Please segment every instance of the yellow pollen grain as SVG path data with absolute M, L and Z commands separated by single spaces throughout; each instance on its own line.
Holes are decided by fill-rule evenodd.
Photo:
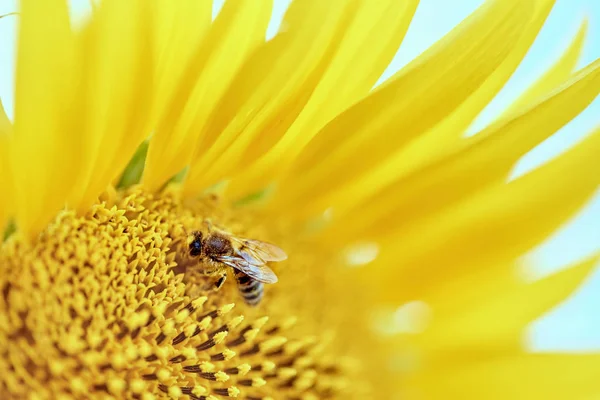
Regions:
M 193 299 L 191 303 L 194 308 L 197 309 L 201 308 L 206 302 L 208 299 L 208 297 L 206 296 L 201 296 L 194 299 Z
M 184 331 L 186 337 L 190 337 L 194 333 L 197 328 L 197 325 L 193 324 L 188 326 L 184 329 Z
M 164 360 L 170 358 L 171 350 L 171 349 L 172 348 L 164 346 L 166 347 L 159 347 L 154 350 L 154 355 L 156 355 L 159 359 Z
M 228 335 L 228 332 L 226 331 L 222 332 L 220 332 L 214 335 L 213 339 L 217 345 L 223 342 Z
M 60 361 L 54 360 L 49 365 L 50 370 L 53 375 L 59 375 L 66 369 L 66 365 L 64 363 Z
M 81 351 L 85 346 L 85 342 L 81 339 L 73 334 L 69 334 L 63 339 L 62 346 L 62 350 L 69 354 L 73 355 Z
M 104 360 L 104 357 L 99 352 L 95 352 L 91 351 L 80 355 L 80 358 L 82 362 L 86 367 L 95 366 L 99 364 L 100 362 Z M 51 365 L 54 363 L 53 361 Z
M 252 329 L 246 332 L 245 332 L 243 336 L 246 341 L 250 341 L 254 340 L 260 331 L 259 329 Z
M 298 319 L 296 316 L 291 316 L 289 317 L 288 317 L 280 324 L 282 329 L 286 330 L 291 328 L 297 323 Z
M 225 361 L 232 359 L 236 354 L 236 352 L 229 349 L 225 349 L 222 353 Z
M 111 362 L 113 368 L 118 370 L 122 368 L 127 365 L 127 360 L 125 356 L 125 354 L 115 354 L 112 359 Z
M 285 368 L 280 368 L 278 371 L 278 376 L 282 379 L 289 379 L 297 375 L 297 370 L 293 368 L 289 367 L 283 367 Z
M 152 354 L 153 350 L 152 346 L 148 343 L 146 342 L 142 342 L 139 347 L 138 350 L 140 355 L 145 358 L 146 357 L 150 356 Z
M 302 378 L 312 379 L 314 380 L 318 375 L 317 371 L 313 369 L 308 369 L 302 373 Z
M 235 303 L 229 303 L 231 304 L 222 305 L 224 306 L 220 307 L 218 311 L 219 315 L 223 315 L 229 313 L 235 307 Z
M 159 302 L 153 307 L 154 309 L 154 315 L 157 316 L 163 316 L 169 304 L 165 301 L 161 301 L 163 302 Z
M 238 387 L 232 386 L 228 388 L 228 396 L 231 397 L 236 398 L 241 393 L 239 389 L 237 388 Z
M 252 327 L 256 329 L 260 329 L 261 328 L 268 322 L 269 318 L 268 316 L 264 316 L 257 319 L 252 323 Z
M 171 376 L 171 373 L 167 370 L 163 368 L 164 369 L 159 369 L 156 374 L 157 377 L 160 382 L 164 382 L 168 380 Z
M 176 399 L 180 398 L 183 394 L 180 387 L 176 386 L 172 386 L 168 388 L 168 393 L 171 398 Z
M 284 347 L 284 351 L 288 354 L 294 354 L 304 347 L 304 343 L 297 341 L 293 342 L 290 342 L 286 343 Z
M 197 350 L 195 348 L 191 347 L 185 347 L 180 350 L 180 351 L 183 356 L 187 359 L 193 359 L 195 358 L 197 354 Z
M 133 314 L 133 315 L 129 317 L 128 322 L 128 328 L 133 331 L 137 328 L 146 324 L 150 316 L 150 312 L 147 310 L 142 310 L 141 312 Z
M 252 386 L 255 387 L 261 387 L 265 385 L 266 385 L 266 381 L 262 378 L 258 377 L 252 379 Z
M 122 379 L 117 378 L 113 378 L 109 380 L 108 379 L 107 385 L 109 392 L 115 395 L 117 395 L 123 392 L 126 387 L 126 382 Z
M 129 384 L 132 393 L 136 394 L 140 394 L 141 393 L 145 390 L 147 385 L 146 382 L 140 379 L 132 379 Z
M 245 364 L 240 364 L 238 367 L 237 365 L 238 373 L 241 377 L 242 376 L 246 375 L 251 369 L 251 365 L 247 363 L 243 363 Z
M 175 322 L 180 324 L 189 318 L 189 314 L 190 316 L 189 310 L 185 309 L 184 309 L 177 314 L 175 318 Z
M 228 327 L 231 329 L 235 328 L 236 327 L 244 320 L 244 316 L 242 315 L 235 317 L 228 323 Z
M 86 339 L 88 343 L 91 348 L 94 348 L 98 346 L 102 340 L 102 336 L 101 335 L 94 332 L 89 332 Z
M 172 320 L 168 320 L 163 326 L 161 329 L 161 330 L 165 335 L 170 336 L 174 334 L 175 332 L 175 327 L 176 321 Z
M 138 350 L 133 346 L 129 346 L 125 348 L 124 353 L 125 359 L 129 362 L 130 362 L 136 359 L 139 355 Z
M 229 375 L 221 371 L 219 371 L 215 373 L 215 377 L 218 382 L 224 382 L 229 380 Z
M 310 349 L 309 354 L 313 355 L 320 354 L 323 352 L 326 347 L 326 344 L 322 343 L 317 343 Z
M 212 322 L 212 318 L 209 316 L 207 316 L 200 321 L 199 325 L 200 329 L 205 330 L 209 327 Z
M 313 385 L 314 381 L 314 380 L 307 378 L 298 378 L 294 383 L 294 387 L 298 390 L 303 391 L 307 389 Z
M 71 380 L 71 388 L 74 393 L 83 393 L 87 391 L 87 386 L 83 379 L 78 377 L 77 377 Z
M 305 368 L 309 366 L 314 364 L 314 361 L 312 357 L 308 356 L 304 356 L 302 357 L 298 357 L 294 363 L 294 367 L 295 366 L 299 368 Z
M 195 386 L 192 390 L 192 394 L 196 396 L 200 396 L 204 395 L 207 391 L 208 390 L 204 387 L 199 385 L 197 386 Z
M 209 362 L 205 361 L 201 363 L 200 364 L 200 368 L 202 372 L 211 372 L 215 370 L 215 365 Z
M 315 336 L 307 336 L 309 337 L 302 338 L 300 341 L 305 345 L 311 345 L 316 344 L 320 342 L 319 340 L 320 339 Z
M 287 338 L 279 336 L 279 337 L 270 338 L 262 343 L 260 345 L 261 350 L 267 352 L 281 346 L 287 342 Z
M 270 361 L 264 361 L 261 365 L 261 369 L 267 373 L 270 373 L 275 370 L 276 366 L 276 365 L 274 362 Z

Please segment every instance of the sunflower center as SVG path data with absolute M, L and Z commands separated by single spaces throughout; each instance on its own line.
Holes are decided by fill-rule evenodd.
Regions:
M 187 257 L 188 235 L 208 217 L 240 231 L 244 223 L 212 197 L 184 206 L 174 191 L 155 196 L 134 188 L 127 191 L 108 194 L 84 218 L 64 210 L 32 245 L 11 237 L 4 243 L 0 258 L 0 384 L 2 398 L 104 398 L 108 397 L 151 399 L 158 397 L 208 399 L 215 396 L 254 399 L 279 398 L 323 398 L 348 391 L 357 394 L 359 383 L 349 384 L 347 363 L 331 353 L 323 331 L 308 332 L 309 324 L 295 323 L 297 319 L 284 308 L 289 303 L 276 301 L 267 290 L 262 304 L 255 308 L 246 307 L 240 297 L 233 279 L 219 289 L 207 284 L 209 280 Z

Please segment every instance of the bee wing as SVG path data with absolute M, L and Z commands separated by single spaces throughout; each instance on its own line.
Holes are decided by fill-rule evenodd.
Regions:
M 267 266 L 263 263 L 259 264 L 260 265 L 253 264 L 242 258 L 234 256 L 222 256 L 218 258 L 219 261 L 244 273 L 253 279 L 265 283 L 276 283 L 278 279 L 274 272 Z
M 257 265 L 263 264 L 270 261 L 275 262 L 287 260 L 287 254 L 282 249 L 275 245 L 257 240 L 234 238 L 235 241 L 242 245 L 237 251 L 237 253 L 250 263 Z

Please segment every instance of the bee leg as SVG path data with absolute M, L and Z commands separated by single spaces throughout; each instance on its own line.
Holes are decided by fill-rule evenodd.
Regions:
M 211 231 L 213 226 L 211 220 L 207 218 L 203 220 L 203 223 L 208 230 Z
M 225 273 L 223 273 L 214 284 L 214 288 L 215 290 L 219 290 L 223 285 L 226 280 L 227 276 L 227 274 Z
M 218 271 L 219 273 L 219 268 L 217 267 L 209 267 L 203 269 L 203 274 L 207 276 L 214 276 Z
M 218 291 L 223 285 L 226 279 L 226 274 L 224 273 L 220 273 L 217 275 L 214 274 L 210 275 L 206 275 L 205 273 L 204 283 L 202 286 L 204 291 L 215 290 L 213 291 Z

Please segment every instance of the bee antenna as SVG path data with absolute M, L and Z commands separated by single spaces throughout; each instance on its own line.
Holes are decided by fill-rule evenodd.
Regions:
M 0 15 L 0 19 L 1 19 L 8 16 L 15 16 L 19 15 L 19 12 L 8 12 L 10 13 L 2 14 Z
M 188 232 L 188 230 L 182 225 L 181 227 L 184 232 L 185 236 L 188 237 L 190 236 L 190 232 Z

